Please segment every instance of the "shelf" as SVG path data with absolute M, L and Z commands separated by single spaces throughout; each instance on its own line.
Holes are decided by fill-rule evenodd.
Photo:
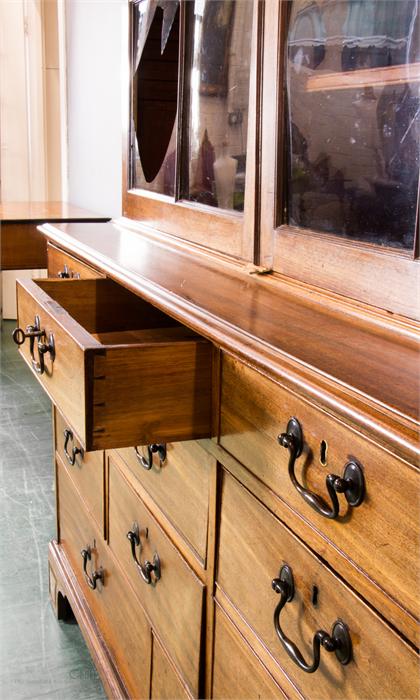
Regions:
M 321 74 L 317 74 L 309 77 L 306 86 L 306 92 L 316 92 L 324 90 L 330 91 L 361 88 L 368 87 L 381 87 L 389 85 L 396 85 L 408 83 L 420 82 L 420 63 L 411 63 L 402 65 L 342 72 L 332 72 Z

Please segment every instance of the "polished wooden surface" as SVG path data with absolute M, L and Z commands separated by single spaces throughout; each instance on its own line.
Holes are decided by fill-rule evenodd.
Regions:
M 92 279 L 105 276 L 103 274 L 97 271 L 68 254 L 65 253 L 56 247 L 48 243 L 47 248 L 47 262 L 48 278 L 57 278 L 64 272 L 69 275 L 69 278 Z
M 163 642 L 171 651 L 171 655 L 194 696 L 199 696 L 201 641 L 201 631 L 204 587 L 201 581 L 197 578 L 126 480 L 123 473 L 124 469 L 123 464 L 115 461 L 111 456 L 108 461 L 109 467 L 108 483 L 109 493 L 108 535 L 110 548 L 124 571 Z M 134 523 L 138 524 L 141 535 L 142 547 L 140 552 L 137 546 L 137 554 L 143 563 L 147 558 L 151 562 L 156 552 L 161 559 L 161 577 L 156 583 L 149 585 L 142 580 L 131 553 L 131 545 L 126 535 Z
M 130 589 L 118 567 L 114 562 L 106 545 L 93 522 L 89 517 L 58 456 L 57 461 L 57 484 L 59 496 L 60 545 L 65 551 L 79 584 L 127 688 L 131 697 L 148 699 L 151 662 L 151 630 L 141 609 L 136 604 L 134 594 Z M 98 582 L 96 590 L 92 590 L 85 581 L 81 553 L 88 545 L 92 548 L 92 560 L 88 564 L 88 573 L 103 567 L 104 583 Z M 132 615 L 135 608 L 136 614 Z
M 51 298 L 44 294 L 35 282 L 29 280 L 23 287 L 19 282 L 17 288 L 17 301 L 18 325 L 24 330 L 29 325 L 34 324 L 35 315 L 39 316 L 42 329 L 48 324 L 47 332 L 53 332 L 58 351 L 53 364 L 49 355 L 45 358 L 46 373 L 35 375 L 52 400 L 56 403 L 66 418 L 71 420 L 71 427 L 78 439 L 84 442 L 85 430 L 84 424 L 85 392 L 85 374 L 84 370 L 85 360 L 83 346 L 95 343 L 89 334 L 70 319 L 71 326 L 68 333 L 64 333 L 60 324 L 49 315 L 47 307 L 42 305 L 41 296 L 46 300 L 47 304 L 51 303 Z M 32 369 L 29 340 L 25 341 L 19 348 L 19 352 L 28 365 Z M 67 322 L 70 317 L 62 308 L 61 312 Z M 35 338 L 34 349 L 34 357 L 38 361 Z M 78 337 L 78 342 L 73 341 L 73 337 Z M 30 293 L 26 284 L 29 284 Z
M 193 696 L 190 693 L 175 670 L 163 648 L 155 636 L 153 639 L 153 663 L 150 696 L 151 700 L 174 700 L 175 698 L 181 700 L 187 700 Z
M 41 223 L 49 221 L 84 221 L 88 220 L 95 221 L 107 221 L 109 217 L 104 216 L 66 202 L 59 201 L 51 202 L 0 202 L 0 220 L 2 223 L 7 222 L 36 222 Z
M 0 226 L 1 260 L 0 269 L 6 270 L 19 269 L 42 269 L 47 267 L 47 259 L 45 241 L 40 240 L 37 230 L 37 225 L 47 221 L 55 222 L 68 221 L 107 221 L 110 217 L 105 217 L 65 202 L 1 202 L 0 207 Z
M 390 597 L 381 584 L 381 580 L 377 581 L 369 577 L 355 565 L 354 560 L 346 555 L 335 543 L 327 538 L 322 529 L 313 524 L 306 516 L 304 511 L 296 509 L 283 498 L 283 494 L 276 493 L 265 485 L 256 472 L 252 472 L 224 449 L 211 440 L 206 440 L 206 446 L 216 459 L 269 509 L 275 515 L 315 552 L 318 552 L 328 565 L 389 621 L 397 629 L 409 640 L 415 644 L 419 636 L 419 627 L 418 618 L 407 612 L 398 601 L 398 590 L 394 592 L 394 596 Z
M 154 455 L 152 470 L 146 470 L 141 464 L 134 448 L 123 449 L 118 452 L 136 478 L 150 495 L 158 509 L 162 510 L 199 558 L 203 566 L 206 562 L 207 546 L 207 534 L 209 511 L 209 482 L 211 469 L 214 459 L 195 440 L 190 442 L 170 443 L 166 445 L 167 455 L 165 461 L 161 464 L 158 456 Z M 137 447 L 141 455 L 148 457 L 147 446 Z
M 357 298 L 372 305 L 420 321 L 420 302 L 418 290 L 420 289 L 420 261 L 400 251 L 385 248 L 381 249 L 372 245 L 356 242 L 351 245 L 337 237 L 300 230 L 284 225 L 275 232 L 274 267 L 281 273 L 299 280 L 351 297 Z M 314 264 L 315 259 L 323 264 Z
M 273 700 L 281 698 L 288 698 L 288 695 L 269 674 L 253 652 L 251 648 L 243 639 L 220 607 L 216 605 L 216 612 L 214 662 L 214 676 L 212 696 L 215 700 L 235 700 L 239 698 Z
M 47 353 L 45 360 L 46 372 L 35 375 L 76 431 L 77 437 L 87 451 L 141 444 L 210 436 L 211 402 L 211 345 L 186 329 L 182 328 L 153 307 L 106 279 L 72 280 L 28 280 L 18 284 L 18 323 L 23 330 L 39 316 L 42 329 L 54 335 L 55 345 L 54 361 Z M 28 339 L 20 348 L 23 357 L 32 369 L 29 343 Z M 143 420 L 139 422 L 139 413 L 143 413 Z
M 281 380 L 286 387 L 293 387 L 377 439 L 412 460 L 418 459 L 419 374 L 418 370 L 419 344 L 418 325 L 347 302 L 335 296 L 320 294 L 315 290 L 280 277 L 250 275 L 245 269 L 226 262 L 180 245 L 169 246 L 169 240 L 145 230 L 141 234 L 110 224 L 44 226 L 43 231 L 47 237 L 104 271 L 145 298 L 223 347 L 236 351 L 242 358 Z
M 285 672 L 304 696 L 342 698 L 346 700 L 364 698 L 417 698 L 419 693 L 418 656 L 377 614 L 330 570 L 302 543 L 232 477 L 225 474 L 223 486 L 219 540 L 219 554 L 217 584 L 226 595 L 248 626 L 247 637 L 251 644 L 255 635 L 259 637 L 279 666 L 278 678 Z M 335 620 L 342 619 L 349 628 L 353 649 L 352 661 L 343 667 L 333 654 L 321 652 L 320 668 L 312 675 L 301 671 L 284 650 L 274 630 L 273 614 L 280 597 L 272 590 L 271 583 L 285 562 L 292 568 L 295 582 L 295 596 L 281 613 L 281 625 L 286 635 L 295 642 L 305 658 L 311 660 L 311 640 L 316 630 L 323 629 L 329 633 Z M 389 665 L 389 658 L 398 659 L 398 663 Z M 317 589 L 317 599 L 313 602 L 314 585 Z
M 358 575 L 362 572 L 384 594 L 374 602 L 388 617 L 390 600 L 401 616 L 406 615 L 416 631 L 420 614 L 417 590 L 420 548 L 418 528 L 418 511 L 419 469 L 398 459 L 340 423 L 233 358 L 225 355 L 222 366 L 221 417 L 220 444 L 248 468 L 267 486 L 314 528 L 355 567 Z M 307 488 L 330 502 L 326 486 L 326 475 L 333 473 L 341 477 L 348 460 L 356 460 L 363 470 L 367 494 L 362 504 L 355 508 L 349 506 L 344 496 L 339 495 L 340 515 L 334 521 L 318 514 L 304 501 L 291 482 L 288 473 L 289 451 L 279 445 L 277 436 L 286 431 L 290 416 L 296 417 L 301 424 L 305 444 L 302 456 L 296 460 L 295 477 Z M 321 455 L 321 444 L 324 440 L 325 456 Z M 328 550 L 324 550 L 324 557 L 328 559 Z M 418 635 L 412 641 L 419 642 Z
M 104 451 L 75 453 L 74 464 L 70 464 L 64 450 L 65 438 L 64 431 L 69 430 L 73 432 L 70 425 L 58 410 L 54 407 L 54 427 L 55 449 L 64 464 L 77 491 L 86 508 L 95 521 L 100 532 L 104 535 L 104 504 L 105 500 L 104 485 Z M 69 439 L 67 446 L 67 451 L 71 457 L 73 448 L 82 449 L 77 437 L 73 435 L 73 439 Z
M 51 603 L 58 620 L 68 619 L 69 607 L 79 626 L 104 686 L 107 696 L 113 700 L 126 700 L 128 691 L 91 609 L 83 588 L 74 574 L 71 564 L 64 549 L 56 540 L 51 540 L 49 547 L 48 557 L 49 569 L 49 590 Z
M 46 242 L 39 239 L 39 235 L 37 229 L 37 224 L 17 222 L 0 222 L 1 263 L 0 268 L 4 270 L 37 269 L 43 269 L 47 267 L 47 263 Z

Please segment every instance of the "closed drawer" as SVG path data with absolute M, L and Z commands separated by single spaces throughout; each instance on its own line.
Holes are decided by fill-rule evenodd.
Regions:
M 205 436 L 210 434 L 211 377 L 211 345 L 136 296 L 108 279 L 84 280 L 65 279 L 18 282 L 18 319 L 21 330 L 40 325 L 41 351 L 38 344 L 39 338 L 26 338 L 19 350 L 53 401 L 68 419 L 83 447 L 88 451 L 154 442 L 167 442 Z M 19 332 L 19 342 L 24 335 Z
M 125 572 L 165 646 L 171 650 L 171 655 L 195 697 L 199 692 L 200 653 L 203 597 L 204 587 L 170 541 L 137 495 L 131 488 L 113 461 L 109 456 L 109 503 L 108 534 L 110 547 L 122 568 Z M 157 579 L 155 571 L 149 571 L 150 584 L 145 581 L 145 574 L 149 568 L 148 563 L 161 568 Z M 137 535 L 139 539 L 127 536 L 129 532 Z
M 153 662 L 152 667 L 151 690 L 150 696 L 151 700 L 186 700 L 192 697 L 175 670 L 163 648 L 157 639 L 153 636 Z
M 336 699 L 385 698 L 418 698 L 418 655 L 370 608 L 335 575 L 299 540 L 243 487 L 232 477 L 225 473 L 223 482 L 217 584 L 248 625 L 250 636 L 257 635 L 281 668 L 303 694 L 315 699 L 328 697 Z M 341 620 L 348 628 L 352 646 L 352 656 L 348 665 L 342 665 L 333 652 L 329 653 L 322 648 L 320 666 L 313 675 L 300 669 L 287 653 L 274 628 L 273 616 L 281 598 L 272 588 L 272 582 L 286 563 L 291 568 L 294 579 L 294 595 L 277 617 L 283 634 L 294 643 L 309 665 L 312 661 L 312 640 L 316 630 L 325 630 L 329 635 L 335 622 Z
M 69 473 L 74 484 L 84 502 L 87 509 L 95 520 L 100 532 L 104 532 L 104 451 L 99 451 L 86 453 L 81 447 L 70 425 L 55 407 L 54 411 L 55 429 L 55 449 Z
M 53 278 L 69 278 L 92 279 L 105 277 L 105 275 L 56 247 L 49 242 L 47 246 L 48 270 L 48 277 Z
M 95 523 L 89 518 L 59 457 L 57 457 L 57 478 L 59 498 L 60 542 L 65 551 L 83 591 L 93 615 L 121 674 L 131 697 L 136 698 L 149 698 L 149 692 L 151 661 L 151 631 L 144 614 L 136 598 L 118 568 L 113 562 L 107 547 L 99 534 Z M 99 580 L 94 591 L 90 588 L 84 577 L 81 550 L 91 547 L 91 561 L 86 563 L 88 575 L 93 579 L 93 572 L 103 570 L 103 584 Z
M 394 616 L 397 626 L 402 613 L 407 617 L 407 629 L 415 630 L 419 612 L 418 590 L 419 568 L 418 505 L 419 471 L 403 462 L 282 387 L 226 355 L 223 360 L 220 443 L 296 512 L 328 540 L 355 568 L 356 577 L 361 570 L 374 582 L 382 596 L 383 613 L 388 617 L 389 600 L 394 601 Z M 279 444 L 278 435 L 286 431 L 290 417 L 297 417 L 302 428 L 304 445 L 302 455 L 295 460 L 296 479 L 309 490 L 322 496 L 327 503 L 331 503 L 326 486 L 326 476 L 332 472 L 342 478 L 347 462 L 356 460 L 364 473 L 365 497 L 358 507 L 349 506 L 344 494 L 338 494 L 339 516 L 335 519 L 324 518 L 305 502 L 292 483 L 288 471 L 290 452 Z M 322 556 L 329 557 L 325 547 Z
M 162 462 L 158 453 L 149 455 L 148 446 L 121 450 L 119 454 L 124 460 L 138 480 L 186 541 L 204 565 L 206 560 L 209 494 L 209 481 L 211 468 L 216 461 L 195 441 L 165 445 L 166 454 Z
M 216 605 L 215 618 L 213 685 L 212 698 L 222 700 L 236 700 L 241 697 L 250 700 L 276 700 L 289 697 L 285 693 L 269 674 L 248 645 L 242 638 L 232 623 L 220 608 Z

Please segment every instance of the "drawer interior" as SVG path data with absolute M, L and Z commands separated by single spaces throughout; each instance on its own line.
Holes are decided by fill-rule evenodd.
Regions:
M 118 284 L 107 278 L 97 279 L 39 279 L 34 281 L 46 294 L 69 313 L 71 317 L 103 344 L 132 344 L 146 342 L 151 339 L 150 329 L 159 329 L 158 337 L 168 341 L 193 334 L 176 321 L 150 304 Z
M 91 451 L 147 444 L 151 442 L 169 442 L 195 439 L 209 436 L 211 428 L 212 345 L 204 339 L 139 297 L 107 278 L 77 279 L 70 278 L 18 282 L 19 327 L 26 328 L 38 314 L 46 337 L 52 339 L 53 355 L 48 349 L 41 372 L 34 365 L 35 345 L 25 341 L 21 347 L 21 353 L 55 403 L 69 422 L 85 451 Z

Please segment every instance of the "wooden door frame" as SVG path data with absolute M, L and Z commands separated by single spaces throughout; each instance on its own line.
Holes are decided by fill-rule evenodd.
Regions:
M 130 34 L 130 3 L 126 4 L 123 25 L 123 117 L 122 186 L 123 216 L 138 221 L 161 232 L 185 239 L 191 242 L 247 262 L 253 262 L 259 233 L 259 217 L 256 222 L 255 212 L 259 210 L 258 202 L 260 161 L 257 134 L 260 116 L 259 101 L 262 39 L 261 32 L 263 4 L 258 0 L 253 0 L 254 5 L 251 56 L 250 92 L 247 143 L 247 170 L 244 212 L 230 212 L 180 199 L 176 199 L 149 191 L 129 188 L 128 177 L 129 130 L 130 118 L 130 50 L 128 38 Z M 183 104 L 184 87 L 186 83 L 186 71 L 181 68 L 179 84 L 180 105 Z M 185 4 L 181 3 L 180 37 L 184 37 L 185 15 Z M 178 168 L 176 192 L 180 190 L 180 173 Z M 182 144 L 183 136 L 181 123 L 178 133 L 181 137 L 177 142 Z M 180 66 L 184 53 L 181 38 L 180 55 Z
M 287 30 L 287 3 L 267 2 L 265 9 L 265 42 L 264 71 L 261 172 L 262 187 L 261 202 L 261 247 L 259 263 L 291 278 L 378 308 L 413 319 L 420 320 L 420 261 L 411 253 L 361 242 L 344 240 L 336 236 L 321 233 L 307 229 L 299 229 L 284 223 L 278 224 L 283 219 L 286 202 L 283 159 L 284 149 L 285 97 L 284 93 L 285 45 Z

